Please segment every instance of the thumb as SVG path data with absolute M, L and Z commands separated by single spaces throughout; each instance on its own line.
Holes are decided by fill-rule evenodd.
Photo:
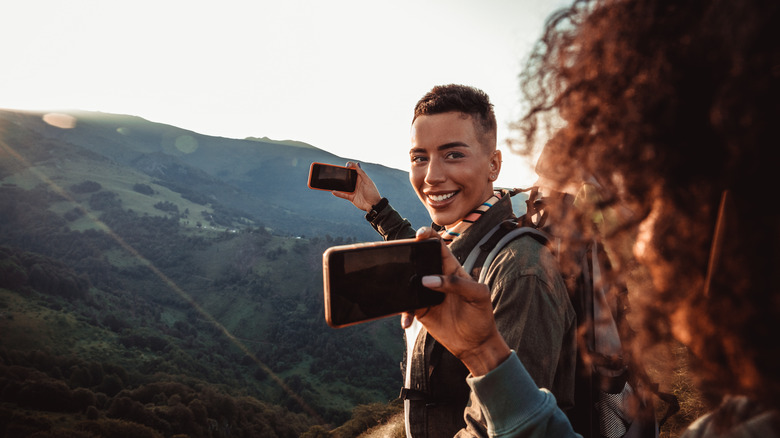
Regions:
M 490 305 L 490 292 L 488 286 L 478 282 L 470 278 L 466 278 L 456 275 L 428 275 L 421 278 L 423 286 L 428 288 L 434 290 L 449 294 L 458 295 L 469 301 L 485 301 Z

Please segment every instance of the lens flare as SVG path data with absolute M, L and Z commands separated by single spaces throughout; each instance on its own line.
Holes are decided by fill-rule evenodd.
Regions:
M 70 115 L 61 113 L 46 113 L 42 118 L 44 122 L 52 126 L 57 127 L 63 129 L 72 129 L 76 126 L 77 122 L 76 118 Z
M 80 205 L 68 192 L 37 169 L 24 157 L 13 148 L 0 138 L 0 155 L 5 154 L 18 161 L 35 176 L 59 195 L 75 204 L 79 210 L 124 249 L 137 259 L 140 263 L 151 271 L 169 288 L 178 295 L 203 317 L 212 324 L 232 343 L 255 362 L 281 389 L 299 404 L 301 408 L 321 424 L 325 423 L 322 417 L 297 394 L 285 384 L 283 380 L 261 361 L 256 356 L 248 347 L 231 333 L 218 321 L 201 307 L 190 295 L 122 238 L 96 216 Z M 52 112 L 47 123 L 57 126 L 52 121 L 57 122 L 69 120 L 65 118 L 57 117 Z M 75 118 L 67 116 L 73 118 L 71 129 L 76 123 Z

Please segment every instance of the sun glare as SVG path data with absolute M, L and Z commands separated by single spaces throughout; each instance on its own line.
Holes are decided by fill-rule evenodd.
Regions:
M 52 126 L 57 127 L 63 129 L 71 129 L 75 127 L 77 122 L 76 118 L 70 115 L 61 113 L 47 113 L 42 117 L 44 122 Z
M 261 369 L 289 396 L 306 412 L 321 423 L 325 420 L 304 400 L 302 396 L 291 389 L 280 376 L 264 363 L 242 342 L 211 314 L 195 301 L 192 296 L 163 272 L 151 261 L 145 257 L 134 247 L 128 243 L 107 224 L 94 214 L 81 205 L 61 186 L 35 167 L 15 149 L 0 139 L 0 152 L 18 161 L 27 168 L 42 182 L 63 198 L 75 203 L 80 210 L 100 229 L 156 276 L 169 288 L 191 306 L 194 310 L 215 327 L 234 345 L 250 358 Z M 66 129 L 73 128 L 76 123 L 76 118 L 62 114 L 48 113 L 42 119 L 51 125 Z

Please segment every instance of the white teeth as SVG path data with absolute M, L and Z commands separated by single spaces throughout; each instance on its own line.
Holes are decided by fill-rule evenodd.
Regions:
M 430 199 L 436 202 L 438 202 L 451 198 L 456 193 L 454 192 L 451 193 L 442 195 L 428 195 Z

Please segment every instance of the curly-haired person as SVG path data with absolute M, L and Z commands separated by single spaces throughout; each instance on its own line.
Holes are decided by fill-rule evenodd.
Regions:
M 631 241 L 630 252 L 614 250 L 617 267 L 627 273 L 634 257 L 651 277 L 633 304 L 634 313 L 640 316 L 638 353 L 650 351 L 649 346 L 675 339 L 685 345 L 695 358 L 691 372 L 713 411 L 691 424 L 683 437 L 780 437 L 780 352 L 775 327 L 780 318 L 780 292 L 776 278 L 780 262 L 780 207 L 771 194 L 780 157 L 776 126 L 780 111 L 780 3 L 755 0 L 608 0 L 575 2 L 573 6 L 552 16 L 520 79 L 531 109 L 517 124 L 529 145 L 543 133 L 554 134 L 556 150 L 552 161 L 559 175 L 594 175 L 605 195 L 601 206 L 627 206 L 634 214 L 618 223 L 607 236 L 612 247 L 619 249 Z M 451 261 L 445 249 L 445 275 L 426 277 L 426 286 L 449 293 L 444 303 L 417 318 L 437 340 L 463 361 L 471 372 L 468 382 L 486 410 L 490 433 L 495 436 L 576 436 L 549 393 L 532 387 L 520 362 L 490 324 L 467 324 L 487 316 L 484 286 L 474 283 Z

